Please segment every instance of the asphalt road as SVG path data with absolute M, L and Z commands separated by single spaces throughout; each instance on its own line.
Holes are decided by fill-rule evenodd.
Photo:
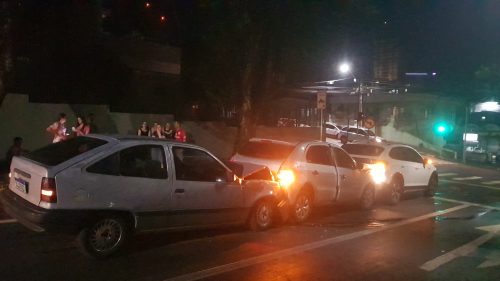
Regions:
M 73 243 L 73 238 L 34 233 L 26 229 L 0 212 L 0 280 L 152 280 L 156 281 L 191 280 L 406 280 L 500 280 L 500 186 L 500 171 L 442 163 L 438 167 L 440 178 L 438 192 L 434 198 L 426 198 L 417 193 L 407 195 L 398 206 L 389 206 L 381 202 L 372 211 L 362 211 L 346 206 L 339 206 L 318 210 L 310 221 L 303 225 L 283 225 L 264 232 L 252 232 L 242 228 L 237 228 L 171 233 L 150 234 L 138 236 L 119 256 L 103 261 L 91 260 L 81 255 Z

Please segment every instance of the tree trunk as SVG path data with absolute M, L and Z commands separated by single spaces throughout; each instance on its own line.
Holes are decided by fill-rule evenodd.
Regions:
M 253 79 L 253 70 L 254 64 L 252 61 L 248 61 L 246 65 L 244 70 L 241 89 L 242 93 L 242 99 L 241 103 L 240 112 L 241 117 L 239 125 L 238 132 L 234 149 L 237 150 L 246 142 L 252 137 L 255 136 L 256 129 L 256 125 L 255 120 L 252 95 L 253 85 L 252 81 Z

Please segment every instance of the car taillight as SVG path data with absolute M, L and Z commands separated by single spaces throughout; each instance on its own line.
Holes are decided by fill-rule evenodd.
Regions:
M 51 203 L 56 203 L 57 201 L 56 183 L 54 178 L 48 178 L 44 177 L 43 179 L 42 177 L 41 190 L 41 195 L 40 200 L 44 202 Z

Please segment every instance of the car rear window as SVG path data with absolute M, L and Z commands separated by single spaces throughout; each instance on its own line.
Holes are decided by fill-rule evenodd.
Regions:
M 275 160 L 283 159 L 287 158 L 292 151 L 294 146 L 289 145 L 270 142 L 266 142 L 262 141 L 263 142 L 249 142 L 242 147 L 238 153 L 242 155 L 252 157 L 264 159 Z
M 48 166 L 54 166 L 66 161 L 78 155 L 96 148 L 103 145 L 107 143 L 107 141 L 95 138 L 83 137 L 77 137 L 62 142 L 54 143 L 38 149 L 26 155 L 27 158 Z
M 345 150 L 350 154 L 358 155 L 375 156 L 379 156 L 384 150 L 384 148 L 379 146 L 360 144 L 346 144 L 341 147 Z

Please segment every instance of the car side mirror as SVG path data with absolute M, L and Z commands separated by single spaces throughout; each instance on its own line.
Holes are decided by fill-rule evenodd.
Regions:
M 215 182 L 219 185 L 220 184 L 230 183 L 235 181 L 237 178 L 237 177 L 233 171 L 227 170 L 226 173 L 225 177 L 223 176 L 218 176 L 215 178 Z
M 231 183 L 229 182 L 233 182 L 238 178 L 234 172 L 230 170 L 229 169 L 226 173 L 226 182 Z

